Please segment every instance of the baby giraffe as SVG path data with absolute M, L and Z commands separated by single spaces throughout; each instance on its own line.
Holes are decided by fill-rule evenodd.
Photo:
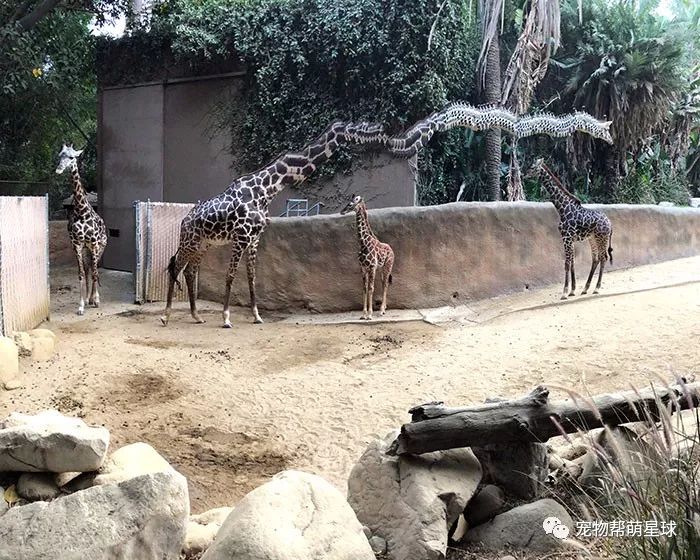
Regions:
M 362 319 L 371 320 L 373 313 L 373 296 L 376 270 L 382 267 L 382 279 L 383 293 L 380 314 L 384 315 L 386 310 L 388 285 L 392 282 L 392 271 L 394 260 L 394 252 L 388 244 L 380 242 L 373 233 L 369 224 L 367 209 L 366 205 L 361 196 L 353 196 L 352 200 L 339 213 L 343 215 L 354 210 L 356 214 L 357 232 L 360 246 L 359 259 L 363 275 L 363 312 Z
M 575 295 L 576 284 L 574 268 L 574 242 L 589 240 L 592 254 L 592 266 L 585 287 L 581 294 L 587 293 L 597 266 L 600 266 L 597 283 L 593 293 L 597 294 L 601 286 L 604 265 L 609 257 L 612 265 L 612 250 L 611 242 L 613 230 L 609 218 L 601 212 L 588 208 L 583 207 L 580 200 L 567 190 L 559 180 L 545 164 L 543 159 L 539 157 L 525 177 L 538 177 L 543 187 L 549 195 L 560 216 L 559 228 L 565 251 L 565 278 L 562 299 Z M 571 279 L 571 290 L 569 293 L 569 275 Z

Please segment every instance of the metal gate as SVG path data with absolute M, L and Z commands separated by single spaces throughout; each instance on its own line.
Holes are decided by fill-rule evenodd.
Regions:
M 159 301 L 163 301 L 167 298 L 168 280 L 167 267 L 170 259 L 175 253 L 178 247 L 181 221 L 195 205 L 189 204 L 154 202 L 149 201 L 143 202 L 138 201 L 134 203 L 135 209 L 136 241 L 135 301 L 139 303 Z M 179 301 L 187 301 L 186 283 L 181 279 L 182 291 L 176 290 L 174 300 Z
M 50 292 L 49 279 L 49 243 L 48 196 L 41 197 L 0 197 L 0 334 L 7 336 L 13 332 L 32 329 L 49 317 Z

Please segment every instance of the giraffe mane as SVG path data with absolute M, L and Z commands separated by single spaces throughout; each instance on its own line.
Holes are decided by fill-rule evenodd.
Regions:
M 543 161 L 541 165 L 543 169 L 550 177 L 558 188 L 567 196 L 573 201 L 580 205 L 582 204 L 581 200 L 568 190 L 559 179 L 549 168 Z

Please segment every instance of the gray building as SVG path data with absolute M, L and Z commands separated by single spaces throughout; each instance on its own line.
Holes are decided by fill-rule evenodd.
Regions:
M 110 238 L 103 262 L 106 268 L 133 271 L 135 262 L 134 201 L 196 202 L 220 193 L 238 176 L 251 170 L 240 168 L 230 147 L 235 145 L 230 132 L 212 129 L 211 109 L 219 102 L 234 103 L 240 99 L 245 71 L 235 69 L 231 72 L 205 75 L 169 77 L 165 74 L 152 82 L 100 85 L 98 111 L 98 180 L 99 206 L 107 225 Z M 416 184 L 411 162 L 384 155 L 362 154 L 359 168 L 351 175 L 338 175 L 322 182 L 306 183 L 282 191 L 271 205 L 271 214 L 276 217 L 284 213 L 289 200 L 304 199 L 323 213 L 336 212 L 352 193 L 362 194 L 372 208 L 416 205 Z M 309 140 L 321 131 L 309 131 Z

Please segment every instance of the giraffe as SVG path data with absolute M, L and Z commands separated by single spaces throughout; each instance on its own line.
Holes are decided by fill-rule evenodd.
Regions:
M 85 274 L 85 260 L 89 258 L 89 263 L 92 281 L 88 304 L 96 308 L 100 306 L 98 264 L 107 244 L 107 237 L 106 228 L 103 220 L 95 211 L 90 204 L 86 192 L 81 183 L 78 167 L 77 158 L 82 154 L 83 150 L 75 150 L 72 145 L 68 146 L 64 144 L 59 155 L 59 162 L 56 170 L 56 174 L 62 174 L 66 168 L 70 169 L 73 186 L 73 205 L 68 217 L 68 231 L 71 242 L 78 264 L 80 287 L 80 301 L 77 314 L 83 316 L 85 309 L 85 300 L 88 295 L 88 284 Z
M 580 295 L 585 295 L 588 291 L 596 268 L 600 266 L 597 284 L 593 293 L 597 294 L 601 286 L 603 272 L 605 263 L 609 257 L 611 265 L 613 261 L 612 235 L 613 231 L 612 225 L 608 217 L 601 212 L 588 208 L 583 207 L 580 200 L 570 193 L 546 165 L 543 159 L 539 158 L 534 163 L 527 177 L 539 177 L 542 185 L 549 195 L 560 216 L 559 228 L 564 246 L 565 258 L 565 281 L 561 299 L 565 300 L 570 296 L 575 295 L 576 284 L 574 266 L 574 242 L 588 239 L 591 247 L 592 257 L 591 269 L 584 289 Z M 571 290 L 567 295 L 570 275 L 571 277 Z
M 394 260 L 394 253 L 390 245 L 380 242 L 372 231 L 369 222 L 366 204 L 361 196 L 353 196 L 351 201 L 340 211 L 341 216 L 352 211 L 356 213 L 357 233 L 360 247 L 359 258 L 363 276 L 363 312 L 362 319 L 369 320 L 373 319 L 373 296 L 376 270 L 382 267 L 382 287 L 383 293 L 380 314 L 384 315 L 386 310 L 388 285 L 392 283 L 392 271 Z
M 226 277 L 223 307 L 223 327 L 231 328 L 229 305 L 231 288 L 241 258 L 247 251 L 247 268 L 251 310 L 255 323 L 263 323 L 257 308 L 255 284 L 257 252 L 261 236 L 269 222 L 269 204 L 286 185 L 300 183 L 313 173 L 320 164 L 328 160 L 341 145 L 351 143 L 383 142 L 386 136 L 381 125 L 366 122 L 348 123 L 337 121 L 327 127 L 322 134 L 299 152 L 284 153 L 258 171 L 239 177 L 222 193 L 195 206 L 181 221 L 179 245 L 168 266 L 169 282 L 166 307 L 161 319 L 163 325 L 167 327 L 172 308 L 172 301 L 175 284 L 179 285 L 178 276 L 183 270 L 188 291 L 191 314 L 196 323 L 204 323 L 196 308 L 196 295 L 194 291 L 194 280 L 202 259 L 209 246 L 231 244 L 232 252 Z

